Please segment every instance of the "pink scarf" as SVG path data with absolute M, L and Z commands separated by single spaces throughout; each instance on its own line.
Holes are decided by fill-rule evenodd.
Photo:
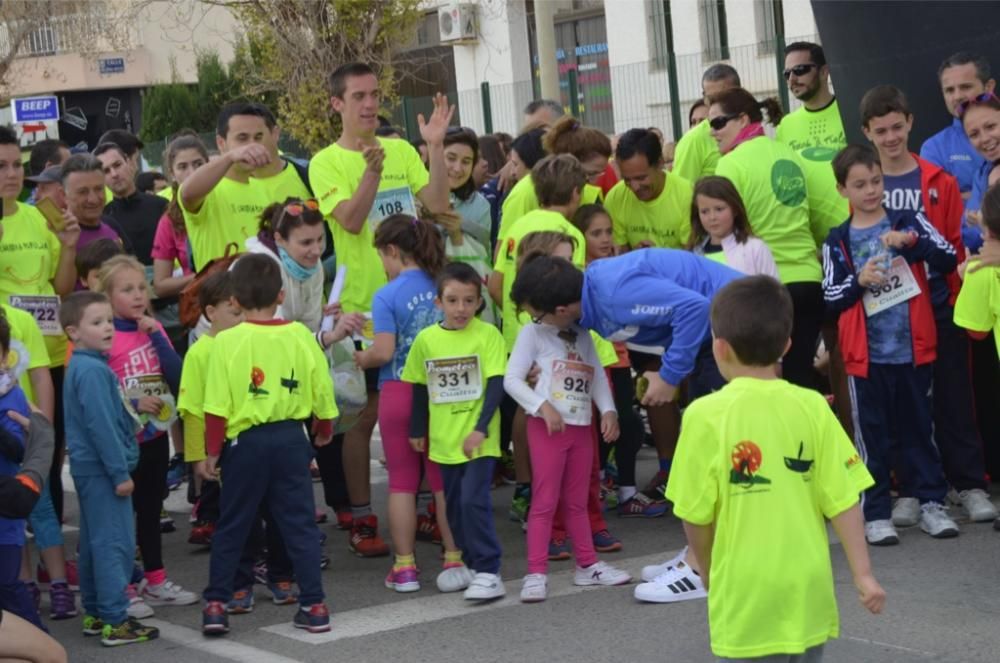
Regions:
M 761 122 L 755 122 L 747 125 L 736 137 L 726 152 L 730 152 L 743 143 L 757 137 L 766 135 Z

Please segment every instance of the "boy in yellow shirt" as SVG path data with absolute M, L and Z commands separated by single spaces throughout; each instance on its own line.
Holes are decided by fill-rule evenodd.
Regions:
M 711 310 L 714 356 L 728 384 L 721 390 L 694 401 L 686 411 L 666 495 L 672 501 L 699 566 L 707 596 L 712 652 L 721 658 L 747 660 L 778 655 L 812 663 L 821 660 L 825 641 L 838 636 L 839 626 L 825 520 L 829 518 L 846 554 L 862 604 L 876 615 L 883 608 L 885 593 L 872 574 L 857 495 L 874 482 L 822 395 L 776 378 L 777 363 L 790 346 L 793 302 L 785 289 L 771 277 L 755 276 L 732 281 L 716 295 Z
M 499 419 L 495 414 L 502 398 L 506 354 L 502 337 L 497 329 L 475 317 L 483 304 L 480 277 L 472 267 L 463 263 L 450 263 L 439 277 L 436 304 L 444 313 L 444 321 L 421 330 L 412 344 L 401 378 L 414 386 L 409 443 L 420 453 L 426 448 L 430 459 L 440 466 L 447 508 L 447 517 L 458 548 L 463 551 L 466 567 L 474 573 L 464 594 L 466 600 L 490 600 L 504 596 L 505 590 L 500 574 L 501 549 L 496 533 L 490 492 L 499 450 Z
M 212 544 L 209 584 L 203 593 L 206 602 L 203 612 L 203 633 L 219 635 L 228 631 L 226 604 L 232 599 L 237 564 L 259 508 L 264 506 L 273 514 L 285 543 L 301 592 L 292 626 L 314 633 L 329 631 L 330 621 L 320 577 L 320 535 L 315 522 L 312 484 L 309 468 L 313 452 L 304 422 L 314 417 L 315 445 L 320 447 L 330 443 L 337 411 L 327 361 L 311 332 L 303 324 L 273 318 L 283 298 L 280 264 L 265 256 L 252 254 L 238 260 L 230 272 L 234 298 L 243 310 L 246 321 L 215 336 L 205 388 L 206 472 L 214 474 L 221 455 L 226 480 L 221 484 L 220 516 Z M 231 440 L 223 455 L 223 442 Z

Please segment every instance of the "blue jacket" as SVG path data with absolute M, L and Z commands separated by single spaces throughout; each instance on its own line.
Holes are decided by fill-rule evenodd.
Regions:
M 618 257 L 595 260 L 585 271 L 582 299 L 582 326 L 593 330 L 607 340 L 666 347 L 659 374 L 668 384 L 677 385 L 692 372 L 701 345 L 710 338 L 709 309 L 711 300 L 715 293 L 728 283 L 745 275 L 714 261 L 682 250 L 666 249 L 641 249 Z
M 116 486 L 130 478 L 130 473 L 138 464 L 139 450 L 136 438 L 137 421 L 126 409 L 117 377 L 108 365 L 106 357 L 100 352 L 75 348 L 64 379 L 63 390 L 64 420 L 71 472 L 75 476 L 107 476 Z
M 988 180 L 991 171 L 995 168 L 996 164 L 983 160 L 975 175 L 972 188 L 972 192 L 965 205 L 966 210 L 980 211 L 982 200 L 989 187 Z M 978 253 L 983 244 L 983 236 L 980 226 L 971 224 L 966 220 L 963 224 L 962 231 L 963 241 L 969 252 Z
M 23 429 L 5 414 L 11 409 L 26 417 L 30 417 L 30 411 L 26 397 L 23 391 L 15 384 L 10 391 L 0 396 L 0 427 L 12 440 L 19 444 L 22 456 L 25 434 Z M 25 541 L 24 527 L 24 519 L 8 519 L 0 518 L 0 545 L 10 545 L 23 546 Z M 15 476 L 20 468 L 20 456 L 8 457 L 0 454 L 0 476 Z
M 966 193 L 972 191 L 977 174 L 985 160 L 972 146 L 965 133 L 961 120 L 955 118 L 951 124 L 926 140 L 921 147 L 920 152 L 921 157 L 940 166 L 957 179 L 961 192 Z M 976 207 L 966 207 L 966 209 L 978 209 L 978 203 Z

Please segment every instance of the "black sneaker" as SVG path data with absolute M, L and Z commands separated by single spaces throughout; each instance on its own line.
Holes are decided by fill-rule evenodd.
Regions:
M 101 641 L 104 646 L 111 647 L 144 642 L 155 639 L 159 636 L 159 630 L 154 627 L 144 625 L 134 618 L 130 618 L 116 626 L 105 624 L 103 628 Z

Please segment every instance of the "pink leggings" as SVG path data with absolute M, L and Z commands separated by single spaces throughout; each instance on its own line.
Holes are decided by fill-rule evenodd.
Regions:
M 528 518 L 527 541 L 527 573 L 546 573 L 548 565 L 548 546 L 555 514 L 561 498 L 565 516 L 565 523 L 573 547 L 577 565 L 583 567 L 589 566 L 597 561 L 587 511 L 588 488 L 593 460 L 593 442 L 590 426 L 566 425 L 564 432 L 549 436 L 544 419 L 528 415 L 527 422 L 528 445 L 532 467 L 532 499 Z
M 421 464 L 432 492 L 438 492 L 444 490 L 438 465 L 429 459 L 426 452 L 422 453 L 415 452 L 409 443 L 409 426 L 412 407 L 412 388 L 410 384 L 402 381 L 385 381 L 381 387 L 378 408 L 378 420 L 389 479 L 389 493 L 417 493 L 421 479 Z

